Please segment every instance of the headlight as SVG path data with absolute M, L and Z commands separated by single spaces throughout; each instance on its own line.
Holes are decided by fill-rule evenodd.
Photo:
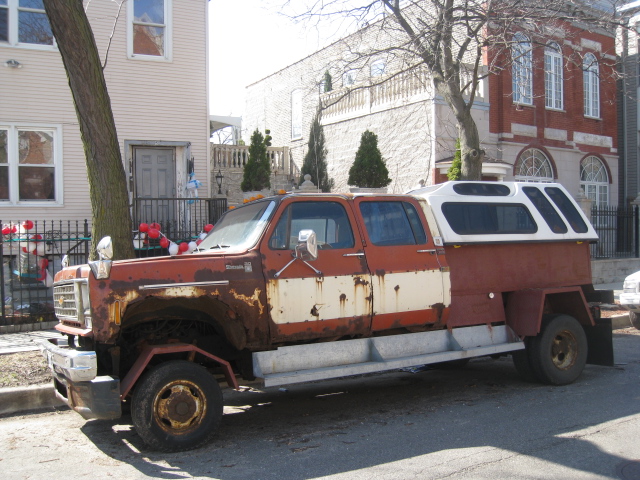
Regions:
M 100 260 L 111 260 L 113 256 L 113 249 L 112 240 L 110 236 L 106 236 L 101 239 L 96 248 L 98 255 Z
M 113 250 L 112 241 L 110 236 L 106 236 L 100 240 L 96 248 L 100 260 L 89 262 L 89 265 L 96 279 L 105 279 L 109 278 L 113 254 Z

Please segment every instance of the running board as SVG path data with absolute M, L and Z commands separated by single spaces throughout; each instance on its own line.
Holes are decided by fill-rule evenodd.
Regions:
M 422 365 L 503 353 L 524 349 L 524 342 L 506 325 L 494 327 L 483 325 L 456 329 L 367 338 L 282 347 L 277 350 L 253 353 L 253 370 L 256 377 L 264 379 L 265 386 L 275 386 L 322 380 L 391 370 Z

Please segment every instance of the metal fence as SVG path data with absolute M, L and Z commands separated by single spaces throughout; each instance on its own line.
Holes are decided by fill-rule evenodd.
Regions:
M 14 325 L 55 320 L 53 305 L 52 281 L 54 273 L 60 270 L 63 256 L 68 254 L 71 265 L 88 263 L 91 237 L 89 221 L 49 221 L 15 222 L 0 220 L 2 231 L 0 238 L 0 297 L 3 301 L 0 306 L 0 325 Z M 136 256 L 143 257 L 167 255 L 169 250 L 161 245 L 161 239 L 165 237 L 175 243 L 197 240 L 207 224 L 216 222 L 226 210 L 226 198 L 213 199 L 201 199 L 191 203 L 184 201 L 163 202 L 174 206 L 176 211 L 189 212 L 189 216 L 185 215 L 170 220 L 147 217 L 134 217 L 136 230 L 132 234 Z M 140 222 L 160 224 L 160 237 L 153 239 L 137 230 Z
M 591 222 L 599 237 L 599 241 L 591 246 L 591 255 L 592 259 L 636 258 L 640 257 L 639 244 L 638 218 L 639 214 L 637 205 L 619 207 L 603 207 L 593 206 L 591 214 Z

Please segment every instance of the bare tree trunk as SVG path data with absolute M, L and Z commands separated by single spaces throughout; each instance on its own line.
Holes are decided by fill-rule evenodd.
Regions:
M 113 238 L 114 259 L 133 258 L 132 229 L 125 174 L 110 101 L 95 40 L 81 0 L 44 0 L 44 5 L 68 76 L 84 146 L 92 212 L 92 258 L 95 254 L 95 247 L 103 236 L 109 235 Z

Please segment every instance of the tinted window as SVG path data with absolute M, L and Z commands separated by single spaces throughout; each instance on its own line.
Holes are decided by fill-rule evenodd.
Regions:
M 407 202 L 389 201 L 382 202 L 360 202 L 360 209 L 370 241 L 376 246 L 402 245 L 413 245 L 426 243 L 426 235 L 418 214 L 414 206 Z
M 571 200 L 565 195 L 563 191 L 556 187 L 546 187 L 545 191 L 558 208 L 569 222 L 572 229 L 577 233 L 585 233 L 589 230 L 587 225 Z
M 328 248 L 352 248 L 354 244 L 354 237 L 348 217 L 342 205 L 335 202 L 299 202 L 289 205 L 282 214 L 270 239 L 269 246 L 273 249 L 294 249 L 298 242 L 299 230 L 312 229 L 316 234 L 319 249 Z
M 508 196 L 510 193 L 510 189 L 505 185 L 494 183 L 462 183 L 460 184 L 454 184 L 453 189 L 455 192 L 461 195 L 490 196 Z
M 443 203 L 442 208 L 443 214 L 454 232 L 460 235 L 489 234 L 525 234 L 537 232 L 537 226 L 526 207 L 521 204 L 498 204 L 476 203 Z
M 567 233 L 568 229 L 558 213 L 541 191 L 536 187 L 523 187 L 524 192 L 532 202 L 549 226 L 552 232 L 560 234 Z

